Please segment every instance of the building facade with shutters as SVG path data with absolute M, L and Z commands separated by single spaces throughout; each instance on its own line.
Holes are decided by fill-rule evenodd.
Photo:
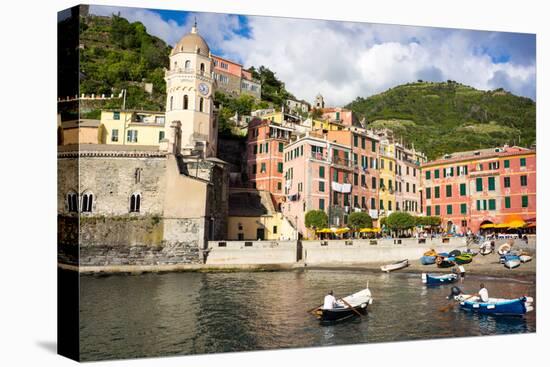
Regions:
M 285 146 L 289 143 L 293 130 L 275 122 L 268 120 L 263 120 L 255 118 L 249 124 L 248 129 L 246 159 L 246 172 L 249 186 L 258 190 L 264 190 L 271 193 L 276 209 L 281 204 L 284 197 L 283 162 L 283 154 Z
M 536 219 L 536 150 L 513 146 L 504 146 L 495 148 L 449 154 L 440 159 L 422 164 L 422 178 L 424 210 L 425 215 L 433 215 L 442 217 L 442 226 L 447 232 L 465 233 L 469 230 L 476 233 L 485 227 L 492 227 L 492 225 L 511 225 L 522 221 L 526 223 Z

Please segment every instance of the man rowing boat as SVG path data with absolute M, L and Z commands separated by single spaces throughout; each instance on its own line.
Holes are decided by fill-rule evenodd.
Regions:
M 332 289 L 325 297 L 324 300 L 323 309 L 328 310 L 342 307 L 337 301 L 333 294 L 333 293 Z

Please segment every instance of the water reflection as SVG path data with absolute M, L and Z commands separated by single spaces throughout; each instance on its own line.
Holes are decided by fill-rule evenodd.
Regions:
M 447 312 L 438 312 L 440 308 L 448 305 L 449 286 L 433 287 L 428 288 L 422 285 L 420 275 L 403 273 L 388 274 L 351 271 L 329 271 L 308 270 L 296 272 L 237 273 L 194 273 L 146 274 L 138 276 L 81 277 L 81 341 L 82 355 L 85 360 L 253 350 L 407 340 L 434 338 L 534 332 L 536 315 L 534 311 L 523 318 L 504 318 L 470 314 L 453 307 Z M 323 327 L 305 311 L 319 305 L 327 291 L 332 289 L 337 296 L 345 296 L 365 287 L 368 280 L 374 299 L 367 315 L 341 324 Z M 459 286 L 466 292 L 476 291 L 481 280 L 485 283 L 492 296 L 511 297 L 526 294 L 536 297 L 534 283 L 509 280 L 469 277 Z

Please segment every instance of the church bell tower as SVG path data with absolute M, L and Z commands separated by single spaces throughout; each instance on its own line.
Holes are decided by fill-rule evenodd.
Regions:
M 166 105 L 166 120 L 167 126 L 171 126 L 174 121 L 180 121 L 181 133 L 178 138 L 181 149 L 179 153 L 185 156 L 198 155 L 204 158 L 216 156 L 217 146 L 217 128 L 213 100 L 215 84 L 213 77 L 213 64 L 209 47 L 206 42 L 198 33 L 196 21 L 190 32 L 182 37 L 173 49 L 170 55 L 170 65 L 165 74 L 167 100 Z M 168 139 L 175 142 L 174 132 L 170 128 Z

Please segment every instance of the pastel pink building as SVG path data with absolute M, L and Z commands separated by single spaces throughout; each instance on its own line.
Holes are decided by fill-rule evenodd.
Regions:
M 352 149 L 341 144 L 329 141 L 324 138 L 307 134 L 307 135 L 287 145 L 284 150 L 285 190 L 285 201 L 282 207 L 283 214 L 295 227 L 303 235 L 308 233 L 304 221 L 306 212 L 310 210 L 324 210 L 329 215 L 329 226 L 339 226 L 345 223 L 348 216 L 351 191 L 351 162 L 349 158 Z
M 401 144 L 395 142 L 395 202 L 396 210 L 404 211 L 414 215 L 422 213 L 421 204 L 421 178 L 420 165 L 426 162 L 427 158 L 424 154 L 413 149 L 406 148 Z
M 353 115 L 352 111 L 344 108 L 338 107 L 333 108 L 324 108 L 320 111 L 322 111 L 322 119 L 327 120 L 332 123 L 337 123 L 343 125 L 350 128 L 353 124 Z
M 274 201 L 274 205 L 278 208 L 284 197 L 283 184 L 283 153 L 285 145 L 289 142 L 292 130 L 270 121 L 256 118 L 249 122 L 248 131 L 246 158 L 249 187 L 270 192 Z
M 367 211 L 375 221 L 378 217 L 377 204 L 379 199 L 377 184 L 379 180 L 378 161 L 378 155 L 379 137 L 369 133 L 363 129 L 351 128 L 351 130 L 346 130 L 340 131 L 334 130 L 327 133 L 329 141 L 338 143 L 351 148 L 351 153 L 349 157 L 351 165 L 343 169 L 342 172 L 349 172 L 350 176 L 349 181 L 352 185 L 352 191 L 350 195 L 350 201 L 349 205 L 352 211 Z
M 422 164 L 423 203 L 425 215 L 442 216 L 442 225 L 449 232 L 466 233 L 469 229 L 476 234 L 484 224 L 506 224 L 514 220 L 535 221 L 536 217 L 536 151 L 524 148 L 503 146 L 495 148 L 449 154 L 440 159 Z

